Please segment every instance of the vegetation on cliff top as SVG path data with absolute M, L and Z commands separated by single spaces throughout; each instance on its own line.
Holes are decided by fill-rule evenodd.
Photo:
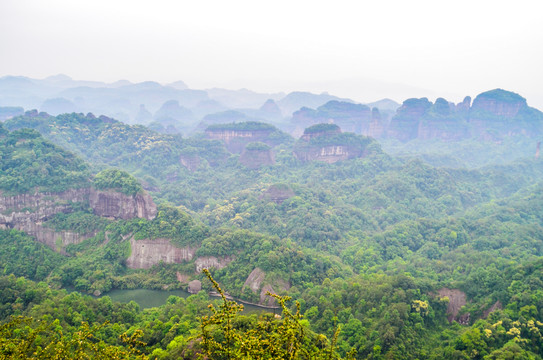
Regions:
M 496 89 L 488 91 L 478 94 L 474 101 L 474 106 L 482 99 L 490 99 L 501 102 L 511 103 L 515 103 L 519 102 L 525 104 L 526 104 L 526 99 L 519 95 L 519 94 L 501 89 Z
M 222 124 L 213 124 L 208 126 L 206 130 L 213 131 L 227 130 L 238 131 L 277 131 L 277 128 L 272 125 L 265 123 L 253 121 L 249 121 L 245 122 L 241 122 Z
M 120 192 L 126 195 L 135 195 L 144 191 L 140 183 L 133 176 L 122 170 L 116 169 L 107 169 L 97 173 L 93 179 L 93 186 L 99 190 L 112 190 Z
M 271 149 L 272 148 L 268 145 L 262 142 L 251 142 L 245 146 L 245 149 L 249 151 L 266 151 Z
M 90 186 L 90 174 L 87 165 L 80 159 L 73 154 L 61 148 L 42 138 L 38 131 L 27 129 L 23 129 L 6 134 L 0 138 L 0 190 L 6 195 L 14 195 L 36 190 L 40 192 L 59 192 L 71 189 Z
M 301 139 L 296 142 L 294 147 L 294 151 L 305 151 L 306 149 L 317 148 L 322 148 L 328 146 L 344 146 L 352 148 L 352 150 L 359 151 L 360 153 L 371 144 L 374 144 L 374 150 L 381 152 L 379 145 L 371 138 L 346 132 L 347 133 L 337 133 L 323 136 L 313 137 L 308 141 Z
M 321 124 L 316 124 L 309 127 L 304 130 L 304 134 L 310 134 L 322 132 L 338 132 L 340 131 L 340 127 L 338 125 L 334 124 L 324 123 L 319 123 Z

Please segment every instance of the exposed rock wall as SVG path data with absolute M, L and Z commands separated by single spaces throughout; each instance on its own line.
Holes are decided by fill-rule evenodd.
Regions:
M 460 290 L 454 289 L 443 288 L 438 290 L 438 294 L 441 298 L 446 297 L 450 300 L 447 309 L 447 318 L 450 324 L 454 321 L 461 323 L 469 322 L 469 313 L 459 318 L 458 314 L 461 308 L 467 303 L 466 298 L 466 294 Z
M 341 145 L 331 145 L 319 148 L 315 147 L 305 151 L 299 151 L 295 152 L 295 157 L 300 160 L 305 162 L 310 161 L 323 161 L 329 163 L 334 163 L 338 161 L 359 157 L 363 154 L 349 146 Z
M 272 130 L 243 130 L 209 129 L 205 131 L 207 139 L 220 140 L 224 142 L 227 149 L 233 153 L 241 153 L 248 143 L 257 141 L 266 142 L 266 140 L 272 132 Z
M 273 293 L 277 293 L 273 286 L 275 286 L 277 290 L 282 291 L 288 290 L 290 288 L 290 284 L 283 279 L 272 279 L 272 281 L 266 281 L 266 273 L 261 269 L 257 267 L 250 273 L 243 286 L 242 291 L 247 287 L 254 293 L 259 295 L 259 305 L 270 306 L 276 305 L 276 302 L 274 298 L 267 295 L 268 292 Z
M 71 204 L 84 202 L 88 201 L 89 189 L 78 189 L 57 193 L 45 193 L 23 194 L 12 196 L 0 196 L 0 228 L 9 229 L 16 229 L 24 232 L 36 238 L 36 240 L 49 246 L 56 251 L 62 251 L 62 248 L 69 244 L 79 243 L 85 239 L 95 235 L 96 234 L 87 234 L 83 235 L 67 231 L 56 232 L 43 226 L 42 222 L 57 213 L 71 211 Z
M 308 133 L 304 133 L 301 137 L 302 140 L 309 141 L 313 138 L 314 138 L 322 136 L 332 136 L 336 134 L 340 134 L 342 132 L 340 126 L 335 129 L 324 131 L 314 132 Z
M 213 256 L 207 256 L 195 258 L 197 247 L 177 247 L 170 243 L 170 240 L 165 238 L 136 240 L 132 237 L 130 240 L 131 253 L 127 261 L 127 266 L 134 269 L 148 269 L 161 262 L 170 264 L 188 262 L 194 260 L 195 268 L 195 273 L 200 273 L 205 268 L 214 268 L 219 269 L 223 268 L 233 261 L 233 257 L 218 258 Z
M 214 256 L 203 256 L 205 257 L 200 257 L 195 260 L 195 272 L 200 273 L 205 268 L 210 268 L 221 269 L 227 266 L 234 259 L 228 256 L 221 259 Z
M 140 194 L 131 197 L 112 191 L 99 191 L 88 188 L 73 189 L 58 193 L 45 193 L 23 194 L 12 196 L 4 196 L 0 193 L 0 228 L 21 230 L 57 251 L 61 251 L 66 245 L 78 243 L 97 234 L 79 234 L 68 231 L 55 231 L 42 225 L 47 220 L 57 213 L 65 213 L 72 212 L 72 203 L 89 203 L 96 215 L 127 219 L 138 217 L 153 219 L 156 215 L 156 206 L 148 194 Z
M 200 166 L 201 162 L 201 160 L 199 156 L 195 155 L 181 155 L 179 160 L 182 166 L 183 166 L 192 172 L 196 171 L 199 166 Z
M 527 105 L 524 99 L 520 99 L 516 101 L 506 102 L 491 98 L 482 96 L 477 96 L 473 103 L 472 110 L 482 110 L 493 114 L 496 116 L 507 118 L 512 118 L 516 116 L 520 109 Z
M 273 153 L 271 149 L 265 150 L 253 150 L 245 149 L 242 153 L 239 160 L 242 164 L 251 169 L 255 169 L 262 166 L 271 165 L 275 164 L 275 158 Z
M 191 261 L 195 255 L 196 249 L 190 247 L 180 248 L 176 247 L 170 243 L 169 239 L 149 239 L 137 240 L 130 238 L 131 253 L 127 261 L 127 266 L 136 269 L 148 269 L 162 261 L 165 263 L 179 263 Z
M 284 186 L 280 186 L 272 185 L 262 194 L 261 198 L 268 199 L 273 202 L 277 204 L 281 204 L 282 202 L 295 195 L 294 191 L 290 187 Z
M 125 219 L 129 219 L 137 217 L 153 220 L 157 213 L 157 208 L 151 197 L 146 193 L 129 196 L 121 193 L 109 190 L 106 191 L 91 189 L 89 196 L 89 203 L 95 214 L 99 216 Z

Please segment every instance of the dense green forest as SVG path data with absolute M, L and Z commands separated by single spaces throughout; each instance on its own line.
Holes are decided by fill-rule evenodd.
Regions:
M 54 358 L 53 354 L 79 354 L 93 358 L 195 359 L 199 354 L 212 359 L 339 359 L 541 359 L 543 347 L 543 161 L 525 157 L 509 162 L 491 160 L 516 147 L 507 142 L 482 148 L 468 170 L 456 156 L 466 150 L 460 141 L 432 157 L 414 156 L 404 144 L 402 156 L 390 156 L 376 140 L 347 132 L 297 141 L 271 127 L 256 123 L 212 127 L 216 130 L 244 129 L 276 131 L 272 143 L 248 141 L 245 149 L 274 151 L 274 164 L 249 169 L 239 162 L 239 155 L 230 153 L 223 142 L 200 135 L 191 138 L 157 133 L 143 126 L 130 126 L 109 118 L 78 114 L 51 115 L 26 115 L 7 120 L 0 128 L 0 188 L 4 199 L 23 194 L 85 188 L 112 189 L 132 198 L 148 191 L 158 206 L 154 219 L 99 217 L 87 202 L 71 203 L 61 211 L 46 215 L 42 225 L 51 231 L 93 235 L 65 246 L 61 254 L 11 226 L 13 214 L 33 213 L 33 208 L 14 209 L 7 199 L 1 210 L 0 251 L 0 356 L 8 358 Z M 93 296 L 115 289 L 185 289 L 189 280 L 201 280 L 203 290 L 185 299 L 172 296 L 162 307 L 144 309 L 134 302 L 124 304 Z M 144 268 L 130 265 L 140 243 L 147 249 L 163 241 L 192 255 L 175 262 L 163 259 Z M 299 160 L 294 153 L 310 147 L 320 149 L 332 144 L 356 149 L 358 157 L 332 163 Z M 250 302 L 281 306 L 281 316 L 268 312 L 247 314 L 227 298 L 209 298 L 211 290 Z M 307 134 L 337 130 L 335 126 L 317 124 Z M 199 265 L 216 258 L 207 275 Z M 384 147 L 400 149 L 400 145 L 390 141 Z M 439 144 L 427 142 L 427 150 Z M 266 289 L 276 296 L 265 296 Z

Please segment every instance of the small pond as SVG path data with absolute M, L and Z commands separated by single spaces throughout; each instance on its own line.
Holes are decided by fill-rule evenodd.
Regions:
M 173 290 L 169 291 L 165 290 L 137 289 L 124 290 L 118 289 L 114 289 L 100 296 L 109 296 L 114 301 L 126 303 L 134 301 L 142 308 L 146 308 L 157 307 L 165 304 L 169 296 L 176 296 L 186 298 L 191 295 L 191 294 L 183 290 Z M 266 311 L 273 312 L 273 309 L 268 309 L 248 304 L 244 304 L 244 309 L 243 314 Z M 275 312 L 278 313 L 281 311 L 276 309 Z

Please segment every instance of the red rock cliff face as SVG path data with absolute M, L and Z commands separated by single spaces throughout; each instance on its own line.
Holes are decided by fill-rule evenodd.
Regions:
M 207 138 L 213 140 L 220 140 L 224 142 L 226 147 L 230 152 L 235 153 L 241 153 L 247 144 L 251 142 L 255 142 L 260 141 L 264 142 L 272 132 L 271 130 L 206 130 L 205 133 Z
M 342 132 L 340 128 L 338 127 L 337 129 L 333 130 L 315 132 L 304 134 L 301 137 L 302 140 L 309 141 L 313 138 L 319 137 L 322 136 L 333 136 L 334 134 L 338 134 Z
M 181 155 L 179 160 L 182 166 L 183 166 L 192 172 L 195 172 L 200 165 L 201 163 L 201 158 L 196 155 Z
M 477 97 L 474 102 L 472 109 L 477 110 L 483 110 L 491 113 L 497 116 L 508 118 L 512 118 L 515 117 L 521 108 L 526 105 L 525 101 L 505 102 L 493 99 L 487 98 L 481 98 Z
M 137 217 L 151 220 L 155 218 L 157 213 L 157 208 L 151 197 L 147 193 L 132 195 L 127 195 L 110 190 L 106 191 L 91 189 L 89 196 L 89 203 L 95 214 L 99 216 L 125 219 L 129 219 Z
M 349 159 L 359 157 L 361 156 L 360 152 L 356 151 L 349 146 L 341 145 L 332 145 L 323 147 L 311 149 L 307 151 L 301 152 L 295 152 L 295 157 L 304 162 L 309 161 L 323 161 L 329 163 L 335 163 L 335 162 Z
M 194 260 L 194 269 L 195 273 L 200 273 L 203 268 L 214 268 L 221 269 L 228 265 L 233 259 L 233 257 L 218 258 L 213 256 L 195 257 L 197 248 L 189 246 L 183 247 L 177 247 L 171 244 L 169 239 L 162 238 L 156 239 L 147 239 L 137 240 L 130 238 L 131 253 L 127 261 L 127 266 L 134 269 L 148 269 L 161 262 L 169 264 L 177 264 L 187 262 Z
M 72 209 L 70 203 L 86 202 L 89 194 L 89 189 L 78 189 L 57 193 L 46 193 L 24 194 L 13 196 L 0 196 L 0 228 L 9 229 L 16 229 L 25 232 L 31 236 L 35 237 L 38 241 L 47 245 L 57 251 L 61 251 L 66 245 L 78 243 L 96 234 L 78 234 L 73 232 L 65 231 L 56 232 L 42 225 L 45 220 L 57 213 L 64 212 L 68 212 Z
M 265 150 L 251 150 L 245 149 L 242 153 L 239 160 L 242 164 L 251 169 L 256 169 L 262 166 L 275 164 L 275 160 L 274 155 L 271 149 Z
M 67 231 L 55 231 L 44 226 L 43 223 L 57 213 L 67 213 L 72 211 L 72 203 L 89 203 L 96 215 L 110 217 L 127 219 L 138 217 L 152 219 L 156 216 L 156 206 L 148 194 L 140 194 L 131 197 L 112 191 L 98 191 L 93 189 L 86 188 L 82 189 L 74 189 L 59 193 L 45 193 L 23 194 L 12 196 L 0 196 L 0 228 L 21 230 L 36 238 L 36 240 L 47 245 L 57 251 L 63 252 L 63 248 L 70 244 L 75 244 L 95 235 L 95 233 L 83 234 Z
M 187 247 L 185 248 L 179 248 L 172 245 L 168 239 L 155 239 L 153 240 L 147 239 L 135 241 L 133 237 L 130 239 L 131 253 L 127 261 L 127 266 L 136 269 L 148 269 L 162 261 L 165 263 L 179 263 L 191 261 L 195 254 L 196 248 Z

